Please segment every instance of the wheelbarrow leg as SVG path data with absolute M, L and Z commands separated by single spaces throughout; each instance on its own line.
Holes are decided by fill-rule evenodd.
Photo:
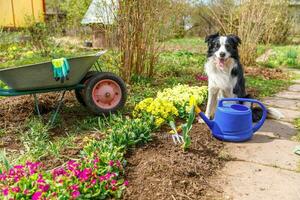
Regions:
M 51 127 L 54 123 L 58 113 L 63 103 L 65 94 L 66 92 L 66 90 L 63 91 L 61 96 L 57 107 L 54 114 L 53 115 L 50 121 L 50 125 Z
M 41 118 L 41 114 L 39 108 L 39 102 L 36 94 L 33 94 L 34 98 L 35 106 L 36 111 L 39 117 Z

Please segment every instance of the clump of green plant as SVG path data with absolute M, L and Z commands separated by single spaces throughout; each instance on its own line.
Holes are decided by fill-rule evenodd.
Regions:
M 297 133 L 293 138 L 293 140 L 300 142 L 300 118 L 299 118 L 295 120 L 294 123 L 296 130 L 297 128 Z
M 283 46 L 281 47 L 274 47 L 273 49 L 274 53 L 270 56 L 266 62 L 262 63 L 259 63 L 265 66 L 273 68 L 282 66 L 286 67 L 299 68 L 300 66 L 300 62 L 299 55 L 300 51 L 299 51 L 298 47 L 288 46 L 287 47 Z
M 35 118 L 31 120 L 30 120 L 28 124 L 28 129 L 27 131 L 23 133 L 21 139 L 25 148 L 27 153 L 31 155 L 33 158 L 37 158 L 41 157 L 45 153 L 45 149 L 46 149 L 49 143 L 49 126 L 45 125 L 44 124 L 40 119 Z

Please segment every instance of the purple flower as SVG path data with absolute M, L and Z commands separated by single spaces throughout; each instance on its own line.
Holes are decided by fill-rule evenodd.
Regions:
M 112 180 L 111 183 L 112 184 L 114 185 L 118 182 L 116 180 Z
M 8 188 L 6 188 L 2 190 L 3 195 L 6 196 L 7 196 L 9 192 Z
M 80 196 L 80 192 L 78 191 L 73 191 L 75 192 L 71 192 L 73 193 L 71 194 L 74 199 L 75 199 Z
M 112 166 L 110 167 L 114 166 L 114 161 L 112 160 L 110 161 L 109 162 L 109 166 Z
M 38 191 L 34 193 L 32 197 L 32 200 L 40 200 L 42 195 L 42 192 Z
M 126 186 L 126 188 L 129 184 L 130 183 L 126 180 L 125 182 L 124 180 L 124 186 Z

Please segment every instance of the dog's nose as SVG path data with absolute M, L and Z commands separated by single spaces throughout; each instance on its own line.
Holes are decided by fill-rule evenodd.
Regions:
M 226 52 L 220 52 L 220 57 L 224 58 L 226 54 L 224 53 Z

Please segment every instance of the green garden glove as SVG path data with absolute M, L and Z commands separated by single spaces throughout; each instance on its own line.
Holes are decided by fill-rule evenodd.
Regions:
M 60 58 L 58 59 L 54 59 L 52 60 L 53 70 L 53 75 L 55 80 L 57 81 L 61 80 L 61 83 L 64 83 L 65 78 L 67 81 L 69 78 L 70 67 L 66 58 Z

